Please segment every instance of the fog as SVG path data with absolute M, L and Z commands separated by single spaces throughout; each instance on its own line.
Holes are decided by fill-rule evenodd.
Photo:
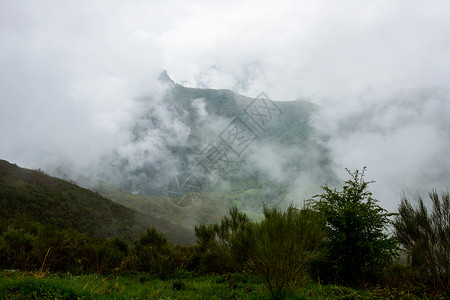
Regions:
M 368 166 L 367 179 L 377 181 L 371 186 L 375 197 L 389 210 L 395 209 L 403 192 L 413 196 L 433 188 L 441 190 L 448 186 L 450 171 L 450 3 L 446 1 L 277 1 L 114 1 L 5 1 L 0 1 L 0 157 L 28 168 L 40 168 L 54 173 L 57 168 L 88 175 L 98 172 L 99 163 L 105 156 L 116 155 L 127 158 L 135 167 L 163 161 L 159 167 L 171 170 L 177 159 L 166 152 L 163 144 L 183 143 L 189 129 L 180 122 L 184 115 L 165 105 L 162 99 L 168 86 L 158 80 L 160 71 L 166 69 L 174 81 L 189 87 L 228 89 L 252 98 L 263 91 L 274 100 L 308 100 L 322 108 L 312 122 L 322 143 L 329 149 L 335 172 L 344 180 L 346 167 L 352 169 Z M 280 166 L 294 149 L 277 149 L 275 145 L 261 145 L 250 159 L 255 167 L 268 173 L 279 181 L 285 179 Z M 148 129 L 143 137 L 130 134 L 139 119 L 149 109 L 153 109 L 160 118 L 158 126 L 140 124 Z M 229 120 L 208 121 L 209 116 L 202 110 L 202 100 L 198 99 L 193 103 L 198 109 L 199 122 L 209 122 L 206 141 Z M 114 172 L 114 166 L 102 165 L 104 173 Z M 303 173 L 296 181 L 303 182 L 308 180 Z M 263 161 L 258 156 L 271 157 Z

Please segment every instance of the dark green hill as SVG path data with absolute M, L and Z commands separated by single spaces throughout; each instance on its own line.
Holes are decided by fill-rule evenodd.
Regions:
M 148 216 L 118 204 L 94 192 L 80 187 L 75 184 L 47 175 L 41 171 L 24 169 L 19 167 L 4 160 L 0 160 L 0 226 L 6 226 L 11 223 L 24 222 L 38 222 L 44 224 L 52 224 L 64 229 L 71 228 L 93 237 L 110 238 L 119 236 L 129 240 L 133 240 L 148 227 L 154 227 L 174 243 L 189 244 L 194 242 L 194 236 L 192 232 L 176 225 L 167 220 Z

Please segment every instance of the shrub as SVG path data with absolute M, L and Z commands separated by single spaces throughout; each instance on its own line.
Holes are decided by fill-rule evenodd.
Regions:
M 170 274 L 174 272 L 174 267 L 171 263 L 171 246 L 163 235 L 159 233 L 153 228 L 151 229 L 147 229 L 147 232 L 140 237 L 135 243 L 135 248 L 134 248 L 136 256 L 135 261 L 134 269 L 140 271 L 147 271 L 158 275 L 161 279 L 165 279 Z
M 105 272 L 119 268 L 122 262 L 128 254 L 128 244 L 124 241 L 119 238 L 116 238 L 112 240 L 106 240 L 101 243 L 96 247 L 97 253 L 97 272 L 100 273 Z
M 323 255 L 321 248 L 324 240 L 324 221 L 318 214 L 311 210 L 305 209 L 300 210 L 290 206 L 283 212 L 276 208 L 269 209 L 265 206 L 264 211 L 265 219 L 251 228 L 252 232 L 252 239 L 255 243 L 251 257 L 254 272 L 263 280 L 270 292 L 273 298 L 281 298 L 289 288 L 302 285 L 308 277 L 308 268 L 310 263 Z
M 318 213 L 309 209 L 297 209 L 291 206 L 284 212 L 276 208 L 264 208 L 265 219 L 259 223 L 250 221 L 246 215 L 234 207 L 230 211 L 230 217 L 224 217 L 220 224 L 200 225 L 195 227 L 198 248 L 201 258 L 200 266 L 203 272 L 216 272 L 221 273 L 234 272 L 243 273 L 249 271 L 258 276 L 266 285 L 274 299 L 283 296 L 289 288 L 300 285 L 308 276 L 308 267 L 311 262 L 322 255 L 321 246 L 324 239 L 324 220 Z
M 0 266 L 4 268 L 14 268 L 24 270 L 28 267 L 31 260 L 31 256 L 30 253 L 33 248 L 33 245 L 35 240 L 35 236 L 21 229 L 9 228 L 0 238 L 0 258 L 1 256 Z
M 372 193 L 367 190 L 368 186 L 371 182 L 364 181 L 365 167 L 361 172 L 357 170 L 352 173 L 347 169 L 351 179 L 344 182 L 343 189 L 339 191 L 324 185 L 324 193 L 315 196 L 311 201 L 313 207 L 325 217 L 328 235 L 327 246 L 330 255 L 318 266 L 318 275 L 323 279 L 348 285 L 359 285 L 364 286 L 366 282 L 374 281 L 380 278 L 384 269 L 391 261 L 397 250 L 396 241 L 386 233 L 387 226 L 391 224 L 389 213 L 378 205 L 376 199 L 372 198 Z
M 201 224 L 195 227 L 195 234 L 197 238 L 197 244 L 200 254 L 200 268 L 203 273 L 214 272 L 223 273 L 241 271 L 245 263 L 248 259 L 248 254 L 251 247 L 249 239 L 245 235 L 249 226 L 251 226 L 251 222 L 246 214 L 239 211 L 235 206 L 230 209 L 230 217 L 225 216 L 219 224 L 213 224 L 209 225 Z
M 395 233 L 397 238 L 408 254 L 408 261 L 413 268 L 420 271 L 424 278 L 431 278 L 431 283 L 435 289 L 449 289 L 450 249 L 450 199 L 448 191 L 443 193 L 440 199 L 437 191 L 433 191 L 428 194 L 432 202 L 432 211 L 430 215 L 421 197 L 418 198 L 418 207 L 413 208 L 408 198 L 404 196 L 398 209 L 398 214 L 395 219 L 394 223 Z

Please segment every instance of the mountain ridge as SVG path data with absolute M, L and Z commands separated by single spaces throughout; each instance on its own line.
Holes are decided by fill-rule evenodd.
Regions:
M 273 177 L 272 171 L 262 170 L 250 161 L 257 160 L 258 151 L 265 149 L 279 158 L 260 158 L 269 161 L 282 161 L 286 175 L 278 181 L 282 181 L 289 177 L 289 185 L 293 185 L 298 172 L 314 169 L 313 175 L 317 175 L 317 187 L 332 180 L 334 175 L 331 168 L 327 150 L 315 133 L 309 118 L 319 110 L 319 106 L 305 100 L 285 101 L 272 101 L 262 93 L 259 98 L 246 97 L 228 89 L 210 89 L 185 87 L 176 83 L 168 76 L 167 71 L 160 74 L 161 81 L 171 83 L 161 102 L 147 101 L 148 106 L 136 120 L 135 126 L 131 129 L 132 141 L 128 147 L 144 148 L 149 147 L 151 142 L 164 152 L 163 158 L 155 158 L 151 152 L 138 152 L 140 164 L 132 166 L 131 161 L 136 161 L 135 157 L 126 157 L 114 154 L 105 160 L 106 169 L 115 166 L 100 180 L 110 183 L 123 190 L 147 196 L 166 196 L 166 186 L 174 175 L 186 172 L 208 175 L 199 166 L 199 161 L 209 145 L 223 144 L 226 134 L 225 130 L 236 120 L 252 132 L 255 138 L 245 151 L 230 151 L 229 143 L 224 149 L 233 160 L 226 171 L 230 174 L 220 175 L 221 179 L 228 181 L 233 178 L 236 182 L 241 180 L 236 177 L 248 177 L 248 172 L 265 173 Z M 121 173 L 119 178 L 108 178 L 108 174 Z M 265 117 L 265 124 L 257 123 L 263 116 Z M 257 104 L 259 111 L 251 111 Z M 286 160 L 282 157 L 283 153 L 289 156 Z M 292 160 L 291 165 L 283 161 Z

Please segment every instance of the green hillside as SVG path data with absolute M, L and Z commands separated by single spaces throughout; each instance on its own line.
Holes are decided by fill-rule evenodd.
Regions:
M 149 216 L 118 204 L 92 191 L 80 187 L 72 183 L 47 175 L 41 171 L 21 168 L 4 160 L 0 160 L 0 223 L 2 227 L 19 222 L 36 222 L 55 225 L 63 229 L 71 228 L 93 237 L 110 238 L 118 236 L 130 241 L 138 237 L 148 227 L 154 227 L 168 237 L 171 242 L 182 244 L 190 244 L 194 242 L 194 236 L 192 232 L 176 225 L 167 220 Z
M 124 206 L 131 208 L 154 218 L 169 220 L 176 225 L 184 228 L 187 230 L 192 231 L 195 226 L 201 223 L 212 223 L 219 222 L 223 216 L 228 213 L 229 207 L 234 203 L 216 197 L 213 195 L 204 193 L 195 195 L 195 204 L 187 207 L 182 207 L 177 205 L 166 196 L 148 196 L 134 195 L 130 193 L 119 190 L 111 186 L 105 184 L 101 184 L 94 189 L 104 196 Z

